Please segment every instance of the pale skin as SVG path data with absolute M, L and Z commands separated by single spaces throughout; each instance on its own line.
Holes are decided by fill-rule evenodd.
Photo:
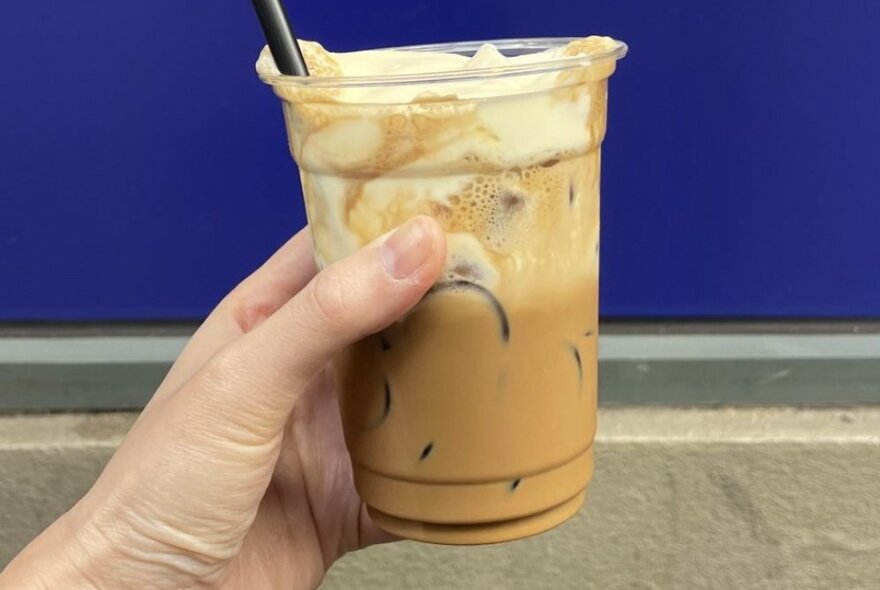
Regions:
M 26 547 L 0 575 L 1 590 L 96 589 L 304 589 L 317 587 L 331 564 L 346 552 L 391 539 L 371 522 L 352 482 L 350 462 L 344 445 L 330 360 L 342 348 L 393 323 L 414 306 L 438 277 L 446 260 L 443 232 L 432 219 L 417 218 L 316 275 L 309 230 L 301 231 L 254 273 L 228 294 L 198 329 L 93 487 L 77 504 Z

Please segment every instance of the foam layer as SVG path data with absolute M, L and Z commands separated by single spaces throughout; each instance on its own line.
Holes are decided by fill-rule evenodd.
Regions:
M 610 37 L 593 36 L 542 51 L 507 57 L 491 44 L 484 44 L 471 56 L 440 52 L 393 50 L 371 50 L 341 53 L 328 52 L 317 42 L 300 41 L 300 45 L 312 76 L 340 78 L 365 77 L 412 76 L 434 74 L 464 73 L 475 70 L 495 70 L 495 76 L 476 80 L 440 81 L 389 86 L 359 85 L 323 90 L 319 94 L 343 102 L 355 102 L 393 104 L 422 100 L 433 100 L 440 96 L 454 96 L 464 98 L 535 91 L 558 85 L 560 72 L 552 70 L 555 62 L 579 56 L 589 57 L 606 56 L 623 46 Z M 257 72 L 265 79 L 272 79 L 280 75 L 268 47 L 264 47 L 257 62 Z M 497 77 L 500 69 L 530 65 L 543 72 Z M 290 101 L 302 97 L 303 87 L 292 84 L 275 89 Z M 602 59 L 612 65 L 614 60 Z
M 274 88 L 283 99 L 292 152 L 300 167 L 309 220 L 312 225 L 318 260 L 322 266 L 339 259 L 416 215 L 429 215 L 441 222 L 449 237 L 449 257 L 445 275 L 448 280 L 470 279 L 507 297 L 520 297 L 523 285 L 597 275 L 593 254 L 598 238 L 598 149 L 605 132 L 606 78 L 614 68 L 614 60 L 579 62 L 577 69 L 553 69 L 538 75 L 496 78 L 485 73 L 508 65 L 545 64 L 573 56 L 605 55 L 622 45 L 607 37 L 588 37 L 547 51 L 507 58 L 491 45 L 484 45 L 471 57 L 452 54 L 386 50 L 331 54 L 314 42 L 301 43 L 311 71 L 316 75 L 343 79 L 353 76 L 383 76 L 480 70 L 476 83 L 484 96 L 471 99 L 448 93 L 450 83 L 419 85 L 397 84 L 380 87 L 313 89 L 284 83 Z M 258 67 L 263 74 L 275 67 L 265 50 Z M 572 268 L 572 259 L 585 259 Z

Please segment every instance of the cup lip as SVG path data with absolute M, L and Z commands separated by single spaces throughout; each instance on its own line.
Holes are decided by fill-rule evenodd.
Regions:
M 551 73 L 580 68 L 612 60 L 616 61 L 623 58 L 628 52 L 628 47 L 624 42 L 614 39 L 615 47 L 603 53 L 592 55 L 579 55 L 519 65 L 433 72 L 414 74 L 401 74 L 382 76 L 344 76 L 310 77 L 258 72 L 260 79 L 267 84 L 274 86 L 321 89 L 429 84 L 440 82 L 461 82 L 497 79 L 523 75 Z M 461 52 L 475 53 L 483 44 L 491 43 L 501 51 L 515 49 L 531 49 L 535 52 L 567 45 L 580 37 L 542 37 L 538 38 L 503 39 L 440 43 L 376 48 L 371 50 L 456 53 Z

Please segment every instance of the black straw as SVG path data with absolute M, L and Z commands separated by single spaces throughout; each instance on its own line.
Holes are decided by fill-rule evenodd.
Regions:
M 287 75 L 308 76 L 309 73 L 284 7 L 282 0 L 252 0 L 252 2 L 263 30 L 276 65 L 281 73 Z

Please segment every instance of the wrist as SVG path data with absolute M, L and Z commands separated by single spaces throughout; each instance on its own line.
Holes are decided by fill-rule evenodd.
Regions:
M 51 577 L 39 576 L 52 582 L 46 588 L 53 590 L 60 588 L 75 590 L 115 590 L 144 588 L 185 590 L 212 587 L 223 580 L 225 571 L 192 551 L 187 550 L 185 540 L 175 539 L 172 534 L 170 544 L 133 526 L 129 517 L 132 511 L 120 510 L 126 503 L 108 502 L 94 504 L 87 495 L 80 503 L 60 518 L 35 541 L 38 551 L 34 552 L 37 571 L 47 563 L 59 562 L 52 568 Z M 42 590 L 44 586 L 35 586 L 34 589 Z M 1 584 L 0 590 L 7 590 Z
M 0 574 L 0 590 L 53 590 L 59 588 L 74 590 L 100 590 L 108 587 L 101 578 L 100 564 L 103 558 L 97 552 L 98 547 L 92 547 L 87 550 L 71 524 L 71 515 L 69 513 L 62 516 L 28 545 Z

